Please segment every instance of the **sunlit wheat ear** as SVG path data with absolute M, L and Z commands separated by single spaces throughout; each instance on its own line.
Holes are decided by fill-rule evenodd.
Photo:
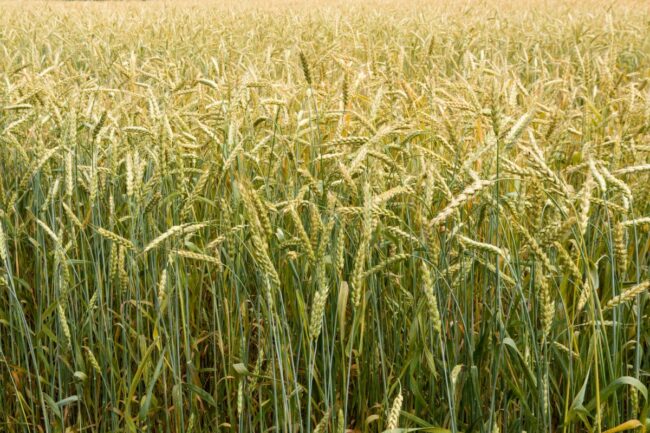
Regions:
M 186 431 L 186 433 L 193 433 L 196 422 L 196 416 L 194 412 L 193 411 L 190 415 L 187 426 Z
M 248 381 L 248 392 L 251 393 L 255 390 L 258 384 L 259 378 L 258 376 L 262 373 L 262 365 L 265 360 L 265 353 L 263 347 L 259 351 L 256 362 L 251 375 Z
M 305 230 L 300 217 L 297 211 L 295 206 L 291 206 L 289 212 L 293 222 L 296 229 L 303 248 L 311 261 L 315 261 L 315 255 L 311 243 L 309 236 Z
M 125 157 L 126 180 L 127 196 L 132 198 L 134 194 L 134 188 L 135 184 L 133 155 L 131 152 L 128 152 Z
M 118 264 L 118 244 L 114 242 L 111 245 L 109 256 L 109 281 L 114 281 L 117 274 L 119 262 Z
M 65 170 L 66 190 L 66 194 L 68 197 L 72 197 L 74 188 L 74 178 L 73 163 L 74 155 L 72 149 L 66 153 L 65 160 Z
M 555 313 L 555 302 L 552 296 L 550 284 L 546 276 L 543 275 L 541 266 L 538 266 L 535 273 L 536 274 L 537 286 L 539 295 L 542 333 L 542 338 L 545 342 L 550 334 Z
M 263 230 L 257 216 L 257 211 L 250 194 L 244 186 L 240 186 L 241 191 L 247 214 L 251 220 L 250 228 L 251 236 L 251 241 L 253 248 L 251 252 L 257 264 L 262 270 L 265 276 L 266 284 L 264 288 L 265 293 L 270 305 L 272 305 L 271 284 L 275 287 L 281 287 L 280 279 L 274 264 L 271 259 L 267 242 L 264 238 Z
M 98 155 L 94 154 L 92 164 L 91 171 L 89 179 L 89 201 L 91 205 L 95 203 L 97 197 L 99 185 L 98 184 L 100 179 L 99 178 L 97 170 L 97 156 Z
M 313 433 L 323 433 L 326 431 L 329 421 L 330 411 L 327 411 L 323 416 L 322 418 L 316 426 L 313 431 Z
M 95 290 L 95 293 L 94 291 L 93 295 L 88 302 L 88 310 L 91 311 L 95 310 L 98 306 L 97 304 L 98 302 L 99 294 L 99 290 Z
M 583 185 L 583 189 L 579 194 L 579 205 L 578 222 L 581 232 L 582 236 L 584 237 L 587 230 L 588 222 L 589 222 L 591 199 L 592 191 L 595 185 L 591 172 L 588 172 L 587 177 Z
M 324 227 L 323 228 L 322 218 L 318 209 L 318 206 L 312 203 L 308 205 L 309 213 L 309 239 L 313 250 L 316 250 L 318 247 L 318 241 L 320 234 Z
M 90 348 L 87 347 L 85 348 L 86 352 L 86 356 L 88 361 L 95 372 L 100 375 L 102 374 L 102 370 L 98 361 Z
M 625 221 L 620 224 L 624 227 L 630 227 L 637 226 L 645 224 L 650 224 L 650 217 L 640 217 L 642 218 L 638 218 L 630 220 Z
M 96 230 L 98 234 L 107 239 L 112 241 L 117 244 L 117 245 L 132 251 L 136 249 L 134 244 L 129 240 L 112 232 L 101 227 L 97 227 Z
M 190 213 L 191 209 L 195 202 L 203 192 L 210 178 L 212 171 L 208 165 L 208 168 L 203 169 L 201 175 L 194 186 L 190 195 L 187 199 L 187 204 L 183 210 L 183 214 L 186 218 Z
M 592 157 L 588 159 L 588 164 L 591 174 L 596 181 L 601 193 L 605 193 L 607 190 L 607 184 L 604 177 L 598 169 L 595 162 Z
M 108 204 L 109 220 L 113 226 L 114 223 L 115 225 L 115 201 L 113 193 L 112 192 L 109 196 Z
M 619 221 L 614 227 L 613 231 L 614 247 L 615 252 L 619 271 L 624 275 L 628 265 L 628 258 L 627 245 L 625 237 L 625 230 L 623 224 Z
M 526 128 L 534 118 L 536 112 L 532 111 L 522 115 L 512 127 L 508 133 L 504 138 L 504 146 L 507 148 L 511 147 L 519 138 Z
M 627 167 L 613 171 L 612 174 L 617 175 L 623 175 L 636 174 L 647 171 L 650 171 L 650 164 L 644 164 L 640 165 Z
M 188 234 L 193 233 L 207 227 L 208 223 L 200 223 L 194 224 L 189 223 L 185 224 L 181 224 L 171 227 L 165 232 L 160 235 L 153 240 L 144 248 L 143 253 L 146 253 L 154 249 L 159 246 L 163 243 L 168 239 L 182 234 Z
M 543 403 L 542 405 L 543 409 L 542 411 L 545 415 L 548 414 L 550 402 L 549 399 L 550 399 L 549 384 L 549 379 L 548 374 L 544 374 L 543 386 L 542 395 Z
M 268 216 L 268 210 L 262 201 L 257 191 L 253 189 L 250 192 L 250 197 L 252 201 L 258 217 L 261 226 L 266 234 L 267 238 L 271 238 L 273 235 L 273 229 L 270 220 Z
M 120 245 L 118 249 L 118 265 L 117 265 L 120 284 L 121 289 L 126 292 L 130 289 L 129 281 L 129 277 L 126 263 L 127 261 L 126 253 L 127 249 L 126 247 Z
M 576 264 L 571 257 L 569 253 L 563 246 L 559 241 L 555 241 L 553 245 L 554 245 L 558 253 L 558 261 L 562 269 L 568 270 L 573 280 L 573 283 L 579 288 L 582 283 L 582 273 Z
M 238 382 L 237 395 L 237 414 L 240 419 L 241 419 L 244 409 L 244 379 L 240 378 Z
M 65 212 L 69 218 L 77 228 L 83 230 L 84 226 L 84 225 L 77 217 L 69 206 L 65 203 L 61 203 Z
M 433 280 L 430 272 L 426 264 L 423 261 L 420 266 L 420 270 L 422 277 L 423 287 L 429 315 L 434 330 L 439 333 L 442 331 L 442 325 L 440 313 L 438 307 L 438 303 Z
M 464 246 L 474 248 L 480 251 L 492 253 L 502 257 L 503 259 L 508 260 L 509 256 L 506 251 L 492 244 L 485 243 L 476 241 L 460 234 L 456 236 Z
M 312 306 L 309 329 L 310 337 L 312 339 L 316 339 L 320 334 L 322 327 L 323 315 L 329 292 L 329 286 L 325 281 L 325 284 L 315 293 Z
M 351 280 L 352 290 L 352 301 L 355 308 L 358 308 L 361 302 L 364 288 L 363 286 L 365 281 L 364 274 L 368 252 L 374 228 L 374 218 L 368 203 L 365 205 L 364 212 L 364 218 L 362 222 L 362 231 L 358 249 L 355 257 Z
M 395 237 L 400 239 L 405 242 L 416 244 L 420 244 L 420 239 L 413 235 L 403 230 L 400 227 L 390 226 L 385 228 L 385 230 Z
M 315 244 L 315 249 L 316 259 L 320 262 L 325 256 L 329 249 L 331 251 L 332 243 L 332 238 L 334 229 L 337 219 L 334 210 L 334 205 L 330 204 L 328 205 L 330 216 L 326 223 L 322 227 L 320 238 Z M 321 276 L 324 276 L 325 265 L 321 264 L 319 266 L 319 278 L 318 280 L 319 284 L 323 281 Z M 330 262 L 332 262 L 332 258 L 330 258 Z
M 273 284 L 276 287 L 280 287 L 281 285 L 278 273 L 270 257 L 267 245 L 262 239 L 259 234 L 254 232 L 251 236 L 251 240 L 254 248 L 253 253 L 256 260 L 259 264 L 269 282 Z
M 345 421 L 344 414 L 342 409 L 339 409 L 337 419 L 337 428 L 335 433 L 345 433 L 346 430 L 345 425 Z
M 629 397 L 630 395 L 630 408 L 631 416 L 632 418 L 636 418 L 639 411 L 639 402 L 638 391 L 636 387 L 632 386 L 630 386 Z
M 580 293 L 576 307 L 576 314 L 578 314 L 584 310 L 584 308 L 590 300 L 593 295 L 593 284 L 588 275 Z
M 53 206 L 58 196 L 61 184 L 61 180 L 60 177 L 57 177 L 54 182 L 51 186 L 40 210 L 41 213 L 44 213 L 48 207 Z
M 604 310 L 609 310 L 630 301 L 634 299 L 639 295 L 647 291 L 650 287 L 650 281 L 647 281 L 640 284 L 634 286 L 626 290 L 613 298 L 604 306 Z
M 519 230 L 527 244 L 533 252 L 538 260 L 542 263 L 545 272 L 555 272 L 556 270 L 555 266 L 551 263 L 550 259 L 543 248 L 539 244 L 536 240 L 524 226 L 516 222 L 513 222 L 513 225 Z
M 46 223 L 39 219 L 37 219 L 36 222 L 50 238 L 55 244 L 60 244 L 60 241 L 58 236 L 54 232 Z
M 167 287 L 168 271 L 166 267 L 162 272 L 158 283 L 157 298 L 158 304 L 160 307 L 161 312 L 165 310 L 167 301 Z
M 7 238 L 3 227 L 3 223 L 0 219 L 0 259 L 2 260 L 3 264 L 8 262 L 8 257 L 7 242 Z
M 367 142 L 371 138 L 366 136 L 347 136 L 345 137 L 338 137 L 326 143 L 327 146 L 337 147 L 352 146 L 356 146 L 361 145 Z
M 406 253 L 393 254 L 378 264 L 370 268 L 363 272 L 361 278 L 364 279 L 374 274 L 380 274 L 388 268 L 395 263 L 408 259 L 411 255 Z
M 468 201 L 486 187 L 492 185 L 493 181 L 484 180 L 480 180 L 475 182 L 463 190 L 458 196 L 454 197 L 448 205 L 435 217 L 429 222 L 430 226 L 434 227 L 442 223 L 452 215 L 455 211 L 455 210 Z
M 626 212 L 628 211 L 630 206 L 633 201 L 633 195 L 631 190 L 629 186 L 624 182 L 616 177 L 603 165 L 599 165 L 599 168 L 608 183 L 612 184 L 615 188 L 622 192 L 623 196 L 623 207 Z
M 62 332 L 65 338 L 67 349 L 72 349 L 72 337 L 70 329 L 68 323 L 63 305 L 59 302 L 57 309 L 58 316 Z
M 30 168 L 24 175 L 19 183 L 17 191 L 24 191 L 27 187 L 29 183 L 32 179 L 55 154 L 59 151 L 60 147 L 55 147 L 44 151 L 40 157 L 31 164 Z M 14 202 L 16 197 L 10 201 Z
M 221 262 L 218 257 L 187 250 L 176 249 L 171 252 L 175 253 L 178 257 L 182 257 L 188 259 L 205 262 L 220 266 Z
M 390 430 L 397 429 L 399 425 L 399 419 L 402 406 L 403 402 L 403 397 L 400 389 L 398 394 L 395 398 L 393 402 L 392 406 L 388 414 L 387 421 L 387 426 L 386 430 Z
M 335 249 L 334 256 L 335 269 L 339 275 L 343 272 L 345 264 L 345 259 L 346 245 L 345 234 L 341 226 L 337 233 Z
M 219 204 L 223 210 L 224 208 L 223 217 L 223 226 L 228 230 L 232 231 L 226 235 L 224 233 L 226 245 L 226 252 L 229 258 L 235 257 L 235 243 L 233 237 L 232 228 L 233 222 L 232 224 L 231 209 L 229 203 L 225 199 L 221 199 Z

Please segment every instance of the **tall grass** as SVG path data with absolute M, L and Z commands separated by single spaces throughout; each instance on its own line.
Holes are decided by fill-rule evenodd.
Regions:
M 256 7 L 227 9 L 186 4 L 3 4 L 0 27 L 0 431 L 6 432 L 373 432 L 409 428 L 440 432 L 601 432 L 648 427 L 650 231 L 650 16 L 646 5 L 630 1 L 619 4 L 539 2 L 522 5 L 492 1 L 446 9 L 444 3 Z

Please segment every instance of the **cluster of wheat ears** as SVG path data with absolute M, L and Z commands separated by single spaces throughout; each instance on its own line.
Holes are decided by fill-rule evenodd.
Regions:
M 429 432 L 615 432 L 649 428 L 650 320 L 650 15 L 642 3 L 570 5 L 555 1 L 518 5 L 493 0 L 463 4 L 391 3 L 237 7 L 178 4 L 0 4 L 0 432 L 162 432 L 166 433 L 237 432 L 335 433 L 421 430 Z

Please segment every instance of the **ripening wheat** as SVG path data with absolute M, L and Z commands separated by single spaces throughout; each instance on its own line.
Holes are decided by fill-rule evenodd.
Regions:
M 494 0 L 458 2 L 411 0 L 362 3 L 272 0 L 268 2 L 0 3 L 0 433 L 275 432 L 297 433 L 410 431 L 463 432 L 613 432 L 649 428 L 650 321 L 650 15 L 647 1 Z

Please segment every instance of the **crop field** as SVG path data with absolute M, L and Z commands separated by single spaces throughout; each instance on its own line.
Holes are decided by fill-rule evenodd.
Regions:
M 433 433 L 613 433 L 650 430 L 650 38 L 650 6 L 646 1 L 378 1 L 256 0 L 207 4 L 190 2 L 42 2 L 0 1 L 0 433 L 214 433 L 368 433 L 417 431 Z

